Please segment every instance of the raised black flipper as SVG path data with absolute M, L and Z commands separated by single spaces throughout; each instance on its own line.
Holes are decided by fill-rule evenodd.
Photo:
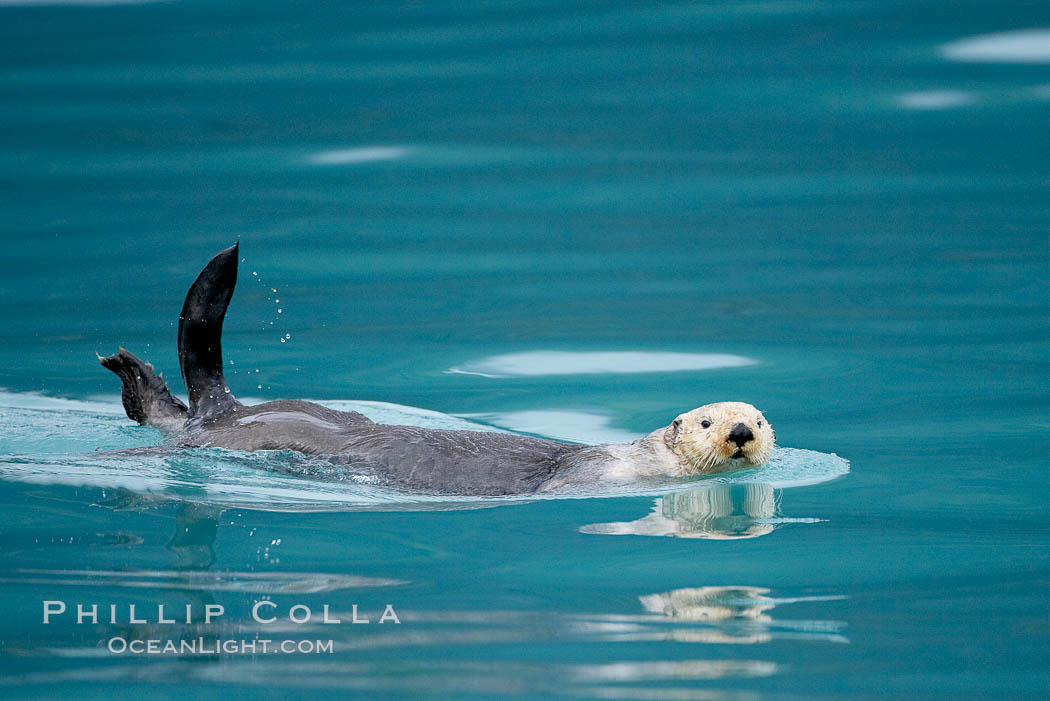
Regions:
M 156 374 L 152 365 L 141 360 L 121 347 L 117 354 L 105 357 L 99 357 L 100 364 L 120 376 L 122 383 L 122 402 L 128 417 L 140 424 L 170 429 L 179 429 L 189 416 L 186 405 L 172 395 L 161 377 Z
M 238 261 L 238 245 L 236 244 L 217 255 L 206 265 L 188 291 L 179 320 L 178 333 L 178 349 L 181 372 L 187 387 L 190 404 L 190 418 L 207 419 L 243 406 L 233 396 L 224 378 L 221 340 L 223 320 L 236 284 Z

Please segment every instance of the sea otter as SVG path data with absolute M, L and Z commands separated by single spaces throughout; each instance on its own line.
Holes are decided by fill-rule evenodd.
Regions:
M 753 405 L 739 402 L 712 403 L 682 414 L 671 423 L 631 443 L 588 446 L 502 433 L 431 429 L 412 426 L 377 424 L 360 413 L 338 411 L 302 400 L 279 400 L 248 406 L 237 401 L 224 379 L 221 346 L 222 323 L 236 283 L 239 251 L 237 244 L 216 255 L 203 269 L 187 293 L 178 324 L 178 352 L 181 371 L 188 391 L 189 407 L 173 396 L 152 367 L 124 349 L 99 361 L 122 379 L 122 402 L 130 419 L 173 432 L 176 446 L 214 447 L 241 450 L 290 450 L 327 457 L 353 475 L 367 476 L 390 486 L 431 493 L 457 495 L 509 495 L 641 481 L 648 478 L 680 477 L 762 465 L 768 460 L 776 440 L 771 425 Z

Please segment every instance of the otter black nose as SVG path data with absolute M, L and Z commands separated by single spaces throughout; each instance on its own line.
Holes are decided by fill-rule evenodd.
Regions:
M 729 435 L 729 441 L 736 444 L 739 447 L 743 447 L 747 442 L 751 441 L 754 437 L 752 430 L 746 425 L 742 423 L 737 423 L 732 429 Z

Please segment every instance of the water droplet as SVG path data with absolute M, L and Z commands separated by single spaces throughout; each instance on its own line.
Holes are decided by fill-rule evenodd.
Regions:
M 258 389 L 262 389 L 262 385 L 260 383 L 257 387 Z
M 271 291 L 275 293 L 277 292 L 276 288 L 271 288 L 273 290 Z
M 230 389 L 228 387 L 224 387 L 224 391 L 227 395 L 228 394 L 230 393 Z
M 285 336 L 286 339 L 290 339 L 290 333 L 286 333 Z M 232 364 L 232 361 L 231 362 Z
M 229 361 L 230 365 L 234 365 L 234 360 L 231 360 Z
M 287 339 L 283 338 L 281 338 L 280 341 L 281 343 L 285 343 Z
M 276 302 L 274 303 L 278 303 L 281 301 L 278 299 L 273 300 Z
M 253 270 L 252 275 L 257 277 L 258 275 L 258 274 L 255 270 L 254 272 Z
M 279 308 L 277 311 L 278 314 L 279 312 L 279 314 L 283 312 L 283 310 Z

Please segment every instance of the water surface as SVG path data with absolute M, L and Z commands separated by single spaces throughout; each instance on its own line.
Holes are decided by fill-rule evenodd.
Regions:
M 524 3 L 295 6 L 286 3 L 90 2 L 0 1 L 0 415 L 0 694 L 8 698 L 177 696 L 282 698 L 300 688 L 331 697 L 834 698 L 838 697 L 1029 698 L 1047 694 L 1047 440 L 1050 43 L 1050 7 L 1020 2 L 641 4 Z M 274 472 L 267 456 L 197 454 L 112 460 L 100 451 L 156 445 L 163 436 L 121 418 L 115 379 L 94 358 L 124 345 L 178 382 L 174 326 L 186 287 L 209 256 L 238 240 L 245 260 L 223 339 L 231 387 L 240 398 L 308 397 L 424 422 L 463 422 L 583 442 L 630 439 L 708 401 L 751 401 L 772 421 L 782 446 L 850 460 L 835 480 L 735 480 L 665 494 L 432 505 Z M 104 649 L 111 635 L 158 637 L 175 633 L 334 639 L 332 655 L 118 656 Z M 41 624 L 41 600 L 227 608 L 222 624 Z M 290 624 L 284 614 L 297 602 L 348 618 L 355 603 L 370 625 Z M 285 621 L 265 628 L 252 622 L 251 605 L 269 595 Z M 402 624 L 377 624 L 386 603 L 396 607 Z

